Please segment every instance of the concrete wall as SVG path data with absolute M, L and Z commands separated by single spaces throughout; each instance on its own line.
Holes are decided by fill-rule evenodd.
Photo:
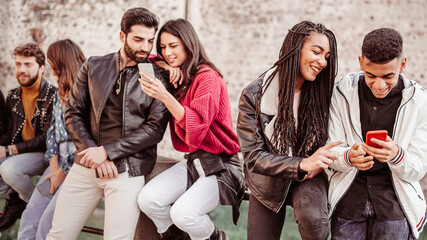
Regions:
M 236 0 L 232 1 L 222 0 L 160 0 L 156 1 L 140 0 L 57 0 L 53 1 L 43 0 L 0 0 L 0 51 L 4 54 L 0 54 L 0 88 L 5 95 L 8 90 L 18 85 L 14 73 L 14 62 L 10 53 L 18 44 L 35 41 L 41 44 L 44 50 L 54 41 L 65 38 L 70 38 L 79 44 L 87 56 L 105 54 L 119 49 L 122 44 L 119 40 L 120 20 L 124 11 L 129 8 L 139 6 L 147 7 L 160 17 L 161 24 L 170 19 L 185 18 L 192 22 L 211 60 L 221 69 L 228 84 L 233 114 L 233 119 L 237 119 L 237 103 L 241 90 L 276 61 L 282 41 L 290 28 L 302 20 L 309 20 L 323 23 L 334 32 L 337 38 L 339 55 L 339 70 L 338 79 L 347 73 L 359 70 L 357 58 L 363 37 L 367 32 L 380 27 L 393 27 L 401 33 L 404 39 L 404 51 L 408 59 L 406 73 L 409 78 L 416 80 L 427 88 L 427 69 L 425 62 L 427 55 L 427 5 L 424 0 L 308 0 L 304 1 L 292 0 Z M 163 155 L 177 157 L 171 146 L 168 132 L 159 148 Z M 55 83 L 48 67 L 45 76 Z

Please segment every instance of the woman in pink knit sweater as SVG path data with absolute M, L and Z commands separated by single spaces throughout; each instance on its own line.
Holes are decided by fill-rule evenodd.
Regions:
M 170 67 L 179 68 L 182 72 L 182 81 L 173 95 L 168 92 L 160 81 L 141 73 L 141 88 L 146 94 L 163 102 L 173 116 L 170 124 L 172 141 L 176 150 L 187 153 L 184 160 L 176 164 L 147 183 L 138 196 L 138 203 L 142 211 L 152 219 L 163 239 L 228 239 L 224 232 L 216 228 L 207 214 L 219 205 L 233 205 L 233 220 L 235 224 L 239 214 L 238 209 L 244 194 L 244 183 L 241 163 L 236 154 L 240 151 L 237 137 L 233 130 L 229 98 L 226 84 L 219 70 L 209 60 L 193 28 L 189 22 L 183 19 L 170 20 L 160 29 L 157 41 L 157 53 L 167 62 Z

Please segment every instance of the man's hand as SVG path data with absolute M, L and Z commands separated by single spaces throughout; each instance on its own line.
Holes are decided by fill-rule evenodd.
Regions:
M 330 152 L 330 149 L 343 143 L 343 141 L 339 141 L 337 142 L 332 142 L 325 146 L 318 149 L 314 154 L 307 158 L 305 158 L 300 162 L 300 166 L 301 170 L 309 172 L 315 172 L 328 168 L 328 166 L 332 164 L 334 160 L 338 159 L 337 158 L 336 154 Z
M 46 179 L 50 179 L 51 186 L 50 193 L 53 194 L 55 193 L 60 186 L 64 180 L 66 176 L 66 175 L 60 168 L 53 172 L 49 172 L 51 173 L 44 178 Z
M 97 171 L 100 178 L 101 179 L 106 179 L 117 178 L 118 176 L 118 172 L 117 168 L 114 164 L 113 161 L 112 161 L 109 160 L 105 161 L 96 168 L 96 172 Z
M 373 158 L 372 156 L 368 156 L 364 157 L 365 154 L 366 156 L 366 152 L 363 149 L 360 144 L 354 144 L 350 149 L 348 155 L 350 161 L 354 167 L 362 171 L 367 170 L 373 167 L 374 163 Z
M 81 164 L 87 167 L 89 167 L 93 169 L 98 168 L 106 159 L 107 161 L 108 156 L 103 146 L 99 146 L 101 147 L 91 147 L 84 150 L 78 153 L 79 156 L 83 156 L 81 160 L 80 161 Z
M 386 141 L 382 141 L 374 138 L 371 139 L 372 142 L 377 144 L 382 147 L 381 148 L 377 148 L 370 146 L 365 143 L 362 143 L 363 150 L 368 154 L 376 159 L 381 162 L 385 163 L 393 159 L 398 154 L 399 148 L 388 135 Z

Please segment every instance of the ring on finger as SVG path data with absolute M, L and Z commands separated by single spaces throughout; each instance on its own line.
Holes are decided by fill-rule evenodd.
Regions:
M 147 84 L 149 85 L 146 87 L 150 88 L 151 86 L 151 84 Z

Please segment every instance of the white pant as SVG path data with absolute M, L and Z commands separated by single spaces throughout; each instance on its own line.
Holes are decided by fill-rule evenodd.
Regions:
M 137 196 L 144 184 L 144 176 L 134 177 L 129 177 L 128 172 L 121 173 L 117 178 L 103 180 L 96 177 L 95 170 L 87 168 L 78 164 L 74 164 L 71 169 L 64 182 L 58 198 L 53 219 L 52 227 L 46 239 L 53 240 L 60 240 L 76 239 L 82 228 L 102 198 L 105 197 L 104 239 L 126 239 L 133 240 L 136 227 L 140 212 L 136 202 Z
M 182 161 L 169 168 L 148 182 L 143 188 L 138 196 L 138 203 L 141 210 L 149 217 L 150 217 L 156 226 L 159 233 L 163 233 L 173 224 L 190 235 L 191 239 L 196 240 L 209 238 L 214 230 L 214 225 L 207 213 L 211 211 L 220 205 L 219 194 L 219 190 L 216 176 L 200 177 L 187 191 L 187 161 Z

